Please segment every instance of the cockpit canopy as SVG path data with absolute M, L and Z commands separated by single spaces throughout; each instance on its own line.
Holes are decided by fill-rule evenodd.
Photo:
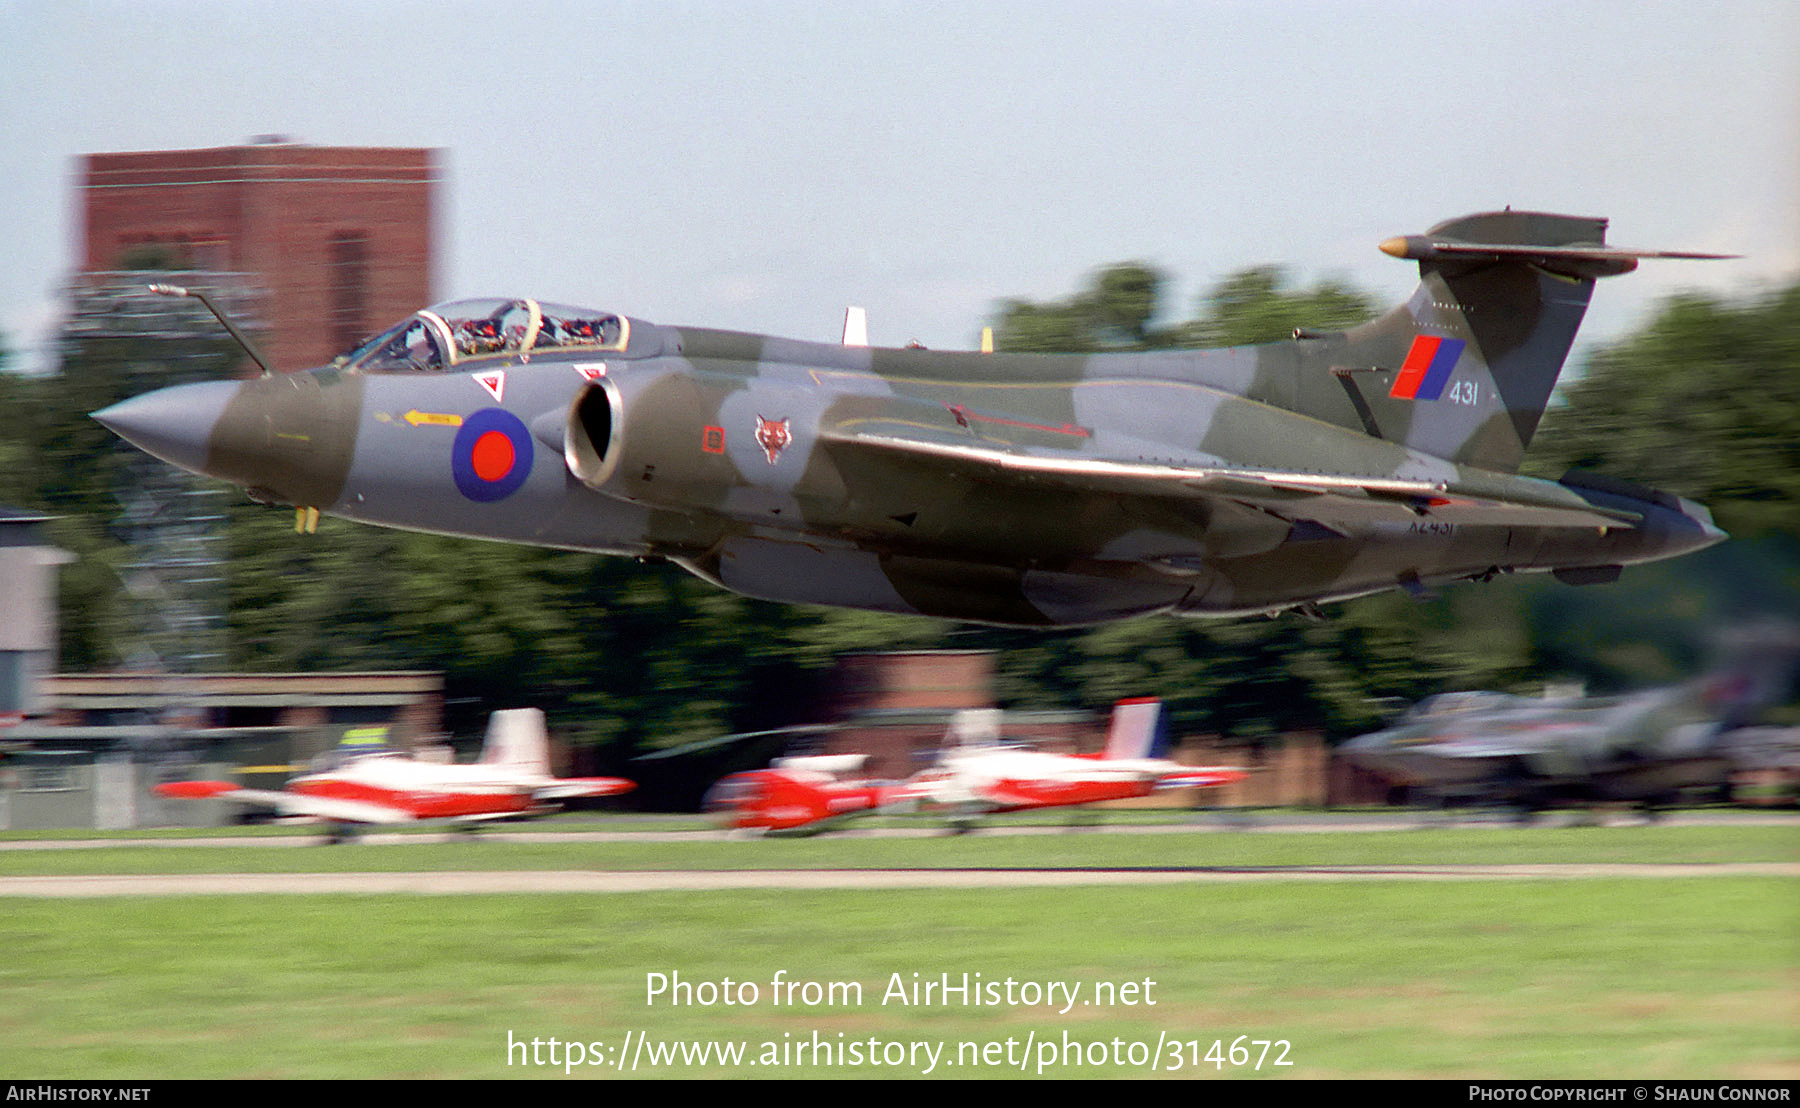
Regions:
M 491 357 L 523 357 L 546 352 L 625 352 L 630 336 L 630 320 L 614 314 L 527 299 L 479 299 L 452 302 L 423 309 L 337 360 L 344 368 L 369 372 L 406 372 L 443 371 Z

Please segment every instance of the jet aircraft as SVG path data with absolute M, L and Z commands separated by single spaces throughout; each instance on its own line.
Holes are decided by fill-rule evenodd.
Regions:
M 1389 729 L 1355 738 L 1339 749 L 1346 760 L 1439 803 L 1510 807 L 1522 822 L 1552 807 L 1631 803 L 1651 816 L 1691 791 L 1724 792 L 1742 760 L 1734 745 L 1735 732 L 1785 688 L 1786 678 L 1766 671 L 1754 677 L 1725 672 L 1689 683 L 1614 697 L 1551 697 L 1538 699 L 1497 692 L 1446 693 L 1418 702 Z
M 1642 258 L 1703 256 L 1611 248 L 1602 219 L 1507 210 L 1458 218 L 1380 247 L 1419 266 L 1420 284 L 1407 303 L 1348 331 L 1295 330 L 1290 340 L 1256 347 L 1064 356 L 869 348 L 681 326 L 523 299 L 462 302 L 422 310 L 321 369 L 163 388 L 94 413 L 112 431 L 171 464 L 241 485 L 258 501 L 296 507 L 298 528 L 310 531 L 320 513 L 407 529 L 670 561 L 711 582 L 753 597 L 1028 627 L 1090 624 L 1153 613 L 1199 616 L 1271 614 L 1398 588 L 1418 594 L 1444 582 L 1544 571 L 1576 585 L 1612 580 L 1624 565 L 1676 556 L 1723 540 L 1704 506 L 1615 478 L 1572 472 L 1555 482 L 1517 475 L 1598 278 L 1631 272 Z
M 189 781 L 156 786 L 158 794 L 178 799 L 223 799 L 272 809 L 280 815 L 310 817 L 334 824 L 333 840 L 345 838 L 353 825 L 408 823 L 423 820 L 446 820 L 463 825 L 531 817 L 553 811 L 557 801 L 623 794 L 636 786 L 623 778 L 554 778 L 550 772 L 544 716 L 537 708 L 494 712 L 479 761 L 471 764 L 442 764 L 414 758 L 381 745 L 369 746 L 352 732 L 338 749 L 340 765 L 294 778 L 283 791 L 246 789 L 225 781 Z

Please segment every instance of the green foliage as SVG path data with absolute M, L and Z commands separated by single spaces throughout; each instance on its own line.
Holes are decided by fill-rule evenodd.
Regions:
M 1571 466 L 1600 470 L 1706 502 L 1721 526 L 1739 538 L 1771 534 L 1800 534 L 1800 342 L 1800 282 L 1774 295 L 1738 304 L 1693 295 L 1671 299 L 1647 328 L 1594 356 L 1582 378 L 1563 390 L 1566 403 L 1550 410 L 1532 455 L 1538 471 L 1552 476 Z
M 1113 349 L 1138 349 L 1165 344 L 1149 325 L 1157 312 L 1165 277 L 1161 272 L 1141 262 L 1125 262 L 1097 271 L 1087 289 L 1064 301 L 1044 305 L 1022 300 L 1006 301 L 996 324 L 995 349 L 1015 352 L 1082 353 Z
M 1288 290 L 1286 273 L 1279 267 L 1256 267 L 1227 277 L 1201 300 L 1197 317 L 1158 331 L 1150 325 L 1160 310 L 1166 275 L 1142 262 L 1125 262 L 1102 268 L 1091 277 L 1086 288 L 1066 300 L 1043 304 L 1014 299 L 1002 305 L 995 325 L 995 349 L 1018 352 L 1079 353 L 1113 350 L 1246 345 L 1287 339 L 1296 327 L 1325 330 L 1346 328 L 1371 318 L 1377 310 L 1370 297 L 1339 282 L 1327 281 L 1305 290 Z
M 1532 599 L 1530 615 L 1537 663 L 1549 672 L 1576 675 L 1603 690 L 1675 681 L 1708 664 L 1708 629 L 1763 617 L 1800 618 L 1800 390 L 1800 282 L 1774 293 L 1737 302 L 1692 295 L 1673 298 L 1641 330 L 1596 354 L 1547 415 L 1526 464 L 1536 473 L 1553 478 L 1572 466 L 1598 471 L 1691 497 L 1705 504 L 1733 541 L 1674 562 L 1629 569 L 1618 584 L 1602 589 L 1562 590 L 1540 585 Z
M 1308 290 L 1286 291 L 1286 273 L 1280 267 L 1259 267 L 1240 272 L 1225 279 L 1202 301 L 1200 316 L 1178 329 L 1178 345 L 1192 347 L 1240 346 L 1288 340 L 1296 327 L 1323 330 L 1343 329 L 1364 322 L 1376 314 L 1376 306 L 1369 296 L 1335 281 L 1326 281 Z
M 52 540 L 78 558 L 60 574 L 61 666 L 73 669 L 115 666 L 128 660 L 120 652 L 128 648 L 132 615 L 123 584 L 132 555 L 122 538 L 123 492 L 134 486 L 133 473 L 161 465 L 125 444 L 90 418 L 89 413 L 160 385 L 222 377 L 234 360 L 235 349 L 224 339 L 164 339 L 96 334 L 66 340 L 58 374 L 29 378 L 0 374 L 0 461 L 14 461 L 0 472 L 0 501 L 57 516 L 50 530 Z

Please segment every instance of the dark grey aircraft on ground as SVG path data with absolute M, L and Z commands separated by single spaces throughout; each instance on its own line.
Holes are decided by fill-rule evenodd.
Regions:
M 1770 746 L 1761 729 L 1748 727 L 1762 710 L 1782 700 L 1790 687 L 1800 644 L 1792 629 L 1769 627 L 1733 634 L 1736 656 L 1731 664 L 1693 682 L 1613 697 L 1527 697 L 1498 692 L 1451 692 L 1421 700 L 1388 729 L 1355 738 L 1337 749 L 1349 762 L 1408 789 L 1414 800 L 1508 807 L 1527 820 L 1536 811 L 1560 806 L 1630 803 L 1651 813 L 1692 793 L 1725 794 L 1739 770 L 1757 768 L 1756 754 Z M 1754 750 L 1743 740 L 1762 739 Z
M 1413 800 L 1508 807 L 1525 820 L 1539 810 L 1572 805 L 1631 803 L 1649 812 L 1674 804 L 1686 792 L 1704 790 L 1717 794 L 1728 788 L 1736 764 L 1724 739 L 1727 731 L 1705 689 L 1683 686 L 1614 698 L 1537 699 L 1496 692 L 1448 693 L 1421 701 L 1390 729 L 1358 737 L 1338 749 L 1351 763 L 1408 788 Z
M 1613 580 L 1621 566 L 1690 552 L 1725 538 L 1700 504 L 1610 478 L 1572 473 L 1555 482 L 1516 475 L 1599 277 L 1629 273 L 1643 257 L 1696 257 L 1606 247 L 1602 219 L 1507 211 L 1459 218 L 1381 248 L 1419 264 L 1422 283 L 1405 305 L 1350 331 L 1295 331 L 1291 340 L 1252 348 L 1065 356 L 880 349 L 681 327 L 522 299 L 463 302 L 421 311 L 322 369 L 168 388 L 117 403 L 95 417 L 130 442 L 178 466 L 242 485 L 259 501 L 295 506 L 305 527 L 321 512 L 391 527 L 671 561 L 717 585 L 762 598 L 1032 627 L 1093 623 L 1150 613 L 1209 616 L 1273 613 L 1377 592 L 1541 570 L 1576 584 Z

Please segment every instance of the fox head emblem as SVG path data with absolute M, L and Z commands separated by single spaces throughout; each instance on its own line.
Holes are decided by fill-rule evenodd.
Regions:
M 772 465 L 776 464 L 781 451 L 791 444 L 792 436 L 788 419 L 770 420 L 758 414 L 755 441 L 764 450 L 768 463 Z

